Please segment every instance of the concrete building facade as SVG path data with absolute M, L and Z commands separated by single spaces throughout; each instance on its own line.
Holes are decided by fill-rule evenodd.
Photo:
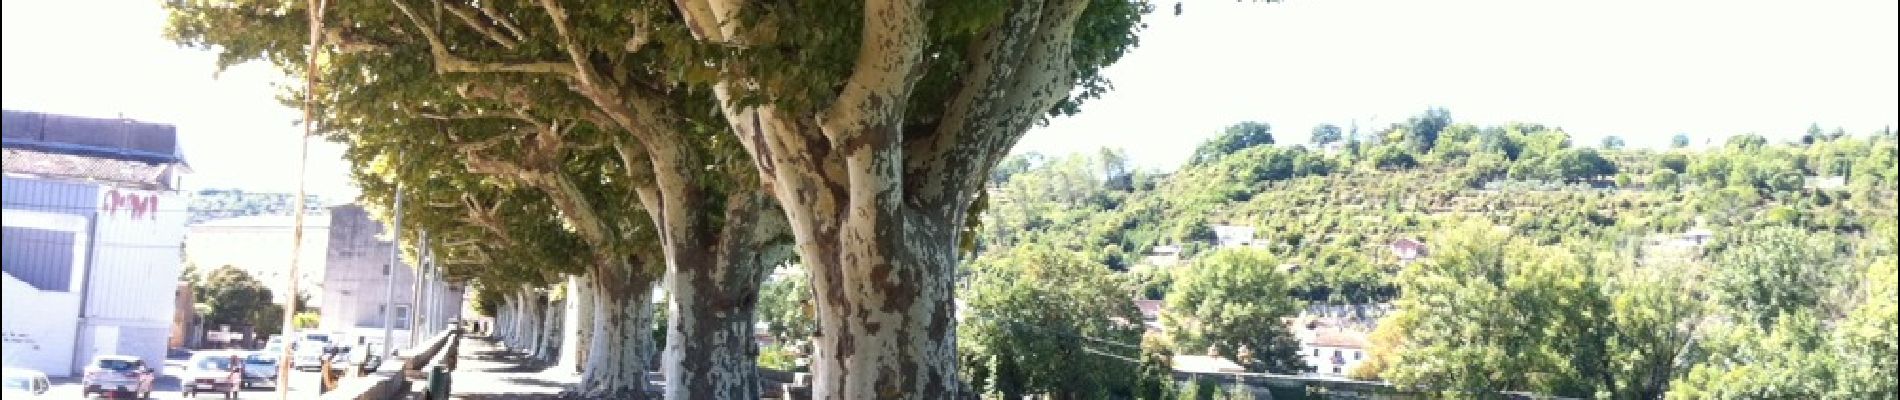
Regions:
M 381 343 L 386 313 L 390 313 L 391 327 L 398 349 L 408 344 L 413 329 L 421 328 L 419 334 L 426 335 L 441 330 L 443 320 L 459 316 L 463 297 L 461 289 L 435 279 L 423 279 L 424 285 L 418 285 L 417 269 L 405 261 L 392 265 L 390 257 L 393 246 L 382 223 L 375 221 L 360 205 L 343 205 L 330 208 L 329 234 L 324 276 L 321 326 L 323 330 L 341 334 L 345 343 Z M 387 298 L 388 284 L 393 284 L 393 299 Z M 433 304 L 435 311 L 424 314 Z M 417 294 L 429 294 L 426 300 Z
M 4 344 L 0 348 L 8 365 L 36 369 L 53 376 L 71 376 L 83 368 L 82 364 L 97 355 L 136 355 L 161 368 L 172 333 L 182 254 L 186 198 L 177 190 L 188 170 L 178 145 L 174 126 L 118 119 L 76 117 L 7 110 L 0 120 L 4 133 L 4 196 L 4 233 L 0 233 L 4 248 L 3 317 Z
M 245 271 L 272 289 L 273 300 L 284 305 L 288 294 L 284 287 L 290 264 L 289 256 L 293 254 L 295 215 L 257 215 L 210 220 L 190 225 L 187 230 L 185 251 L 187 260 L 197 266 L 199 274 L 206 274 L 227 264 Z M 310 304 L 319 305 L 323 300 L 322 284 L 326 267 L 330 217 L 321 213 L 305 215 L 301 247 L 295 251 L 298 256 L 299 293 L 310 295 Z

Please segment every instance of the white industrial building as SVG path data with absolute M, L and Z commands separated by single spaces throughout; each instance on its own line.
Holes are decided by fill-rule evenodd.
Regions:
M 4 115 L 4 191 L 3 241 L 4 279 L 1 353 L 7 366 L 36 369 L 52 376 L 73 376 L 94 355 L 115 354 L 142 357 L 152 366 L 162 366 L 172 328 L 185 222 L 188 216 L 186 198 L 178 190 L 182 174 L 188 173 L 173 126 L 119 119 L 75 117 L 5 110 Z

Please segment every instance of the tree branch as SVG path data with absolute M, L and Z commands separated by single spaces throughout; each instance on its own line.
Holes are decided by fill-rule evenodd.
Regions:
M 866 1 L 857 59 L 837 98 L 826 109 L 817 113 L 820 127 L 833 146 L 852 147 L 872 126 L 897 122 L 882 120 L 898 116 L 908 100 L 911 84 L 916 80 L 925 45 L 925 31 L 924 11 L 920 0 Z M 889 133 L 895 134 L 897 130 L 892 128 Z M 893 136 L 887 140 L 900 140 Z
M 934 207 L 956 206 L 957 211 L 968 204 L 944 204 L 948 200 L 965 201 L 970 193 L 981 185 L 989 167 L 999 161 L 1029 127 L 1043 116 L 1054 104 L 1067 96 L 1074 85 L 1071 50 L 1076 22 L 1089 3 L 1085 0 L 1050 0 L 1035 15 L 1034 21 L 1013 19 L 999 29 L 1016 29 L 1014 33 L 1001 30 L 990 33 L 1022 37 L 1015 43 L 994 35 L 985 39 L 995 53 L 977 53 L 970 68 L 972 80 L 966 80 L 937 130 L 914 147 L 907 143 L 908 150 L 920 150 L 909 156 L 913 163 L 905 167 L 912 172 L 929 171 L 913 175 L 938 181 L 907 182 L 907 187 L 919 190 L 917 199 Z M 993 54 L 1008 58 L 987 58 Z
M 508 63 L 504 62 L 477 62 L 455 56 L 448 51 L 448 47 L 433 27 L 424 23 L 403 0 L 390 0 L 423 34 L 430 45 L 431 53 L 438 73 L 531 73 L 552 74 L 572 76 L 576 74 L 573 65 L 567 63 L 549 62 Z
M 490 19 L 494 21 L 510 32 L 516 40 L 526 40 L 527 36 L 511 19 L 506 17 L 501 11 L 495 8 L 493 1 L 481 1 L 480 10 Z
M 484 36 L 510 50 L 515 50 L 518 46 L 518 41 L 507 37 L 487 24 L 477 20 L 473 10 L 459 4 L 445 2 L 441 0 L 435 0 L 438 5 L 457 17 L 467 26 L 475 30 Z

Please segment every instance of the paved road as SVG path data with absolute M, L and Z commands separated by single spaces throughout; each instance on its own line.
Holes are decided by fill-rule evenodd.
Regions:
M 159 376 L 155 382 L 152 399 L 183 399 L 179 380 L 176 374 L 182 371 L 187 359 L 180 358 L 167 360 L 163 375 Z M 289 398 L 296 399 L 316 398 L 317 372 L 292 371 L 290 386 L 291 392 Z M 83 388 L 78 378 L 54 378 L 52 388 L 45 394 L 44 398 L 61 399 L 81 399 Z M 238 397 L 242 399 L 280 399 L 279 395 L 270 388 L 247 389 Z M 222 397 L 215 395 L 201 395 L 195 398 L 217 399 Z

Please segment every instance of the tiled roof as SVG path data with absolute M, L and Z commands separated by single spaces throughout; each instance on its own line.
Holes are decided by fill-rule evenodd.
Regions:
M 1322 330 L 1315 335 L 1310 344 L 1319 347 L 1350 348 L 1363 348 L 1367 347 L 1367 342 L 1366 335 L 1360 332 L 1345 330 Z
M 1158 318 L 1159 316 L 1162 305 L 1162 301 L 1158 300 L 1134 300 L 1135 305 L 1137 306 L 1144 318 Z
M 0 160 L 5 173 L 32 175 L 55 178 L 98 181 L 143 189 L 171 189 L 166 181 L 166 171 L 173 165 L 110 159 L 54 153 L 14 148 L 6 148 Z

